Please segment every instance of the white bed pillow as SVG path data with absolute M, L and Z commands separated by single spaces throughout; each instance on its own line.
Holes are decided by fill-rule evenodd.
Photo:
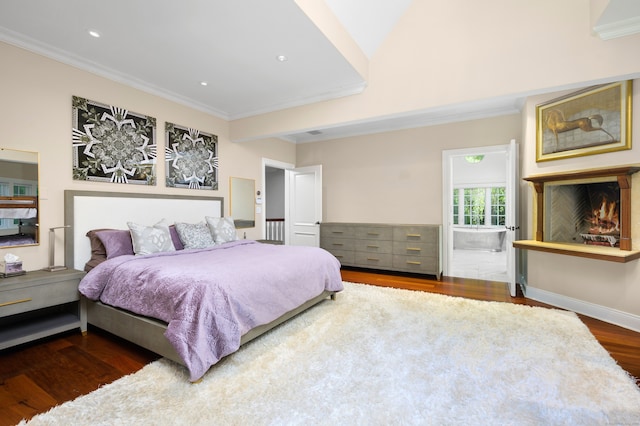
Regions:
M 178 235 L 183 244 L 185 249 L 193 249 L 210 247 L 216 244 L 207 224 L 203 221 L 195 224 L 177 222 L 175 225 Z
M 127 222 L 130 232 L 133 245 L 133 250 L 136 255 L 144 255 L 158 252 L 175 251 L 174 245 L 172 241 L 169 229 L 169 223 L 164 219 L 152 226 L 147 226 L 131 222 Z
M 239 240 L 238 239 L 235 226 L 233 218 L 229 217 L 212 217 L 206 216 L 205 218 L 210 230 L 210 231 L 214 238 L 216 244 L 221 244 L 227 242 Z

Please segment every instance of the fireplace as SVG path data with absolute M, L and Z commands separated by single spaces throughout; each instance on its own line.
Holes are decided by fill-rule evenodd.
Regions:
M 640 258 L 640 250 L 632 250 L 631 229 L 631 193 L 632 175 L 640 170 L 640 164 L 602 169 L 593 169 L 527 177 L 525 180 L 531 182 L 535 191 L 534 241 L 515 241 L 514 247 L 524 249 L 535 250 L 622 262 Z
M 573 243 L 577 242 L 589 245 L 597 245 L 609 247 L 620 247 L 620 187 L 617 181 L 608 182 L 591 182 L 547 185 L 544 195 L 545 210 L 544 215 L 544 241 Z

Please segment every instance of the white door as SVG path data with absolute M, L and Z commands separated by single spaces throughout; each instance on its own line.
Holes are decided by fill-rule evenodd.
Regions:
M 289 217 L 285 217 L 285 222 L 288 226 L 284 244 L 319 247 L 320 241 L 320 223 L 322 219 L 322 165 L 317 165 L 287 170 L 288 177 L 287 181 L 288 187 L 285 192 L 289 194 L 287 212 Z
M 501 281 L 506 280 L 509 286 L 510 293 L 515 296 L 516 292 L 517 267 L 515 252 L 512 243 L 517 239 L 518 229 L 517 221 L 518 193 L 518 147 L 513 139 L 509 145 L 492 146 L 464 149 L 447 150 L 443 151 L 443 261 L 444 276 L 456 276 L 453 266 L 454 253 L 453 246 L 454 233 L 453 228 L 453 196 L 454 182 L 458 181 L 460 176 L 458 170 L 454 165 L 457 159 L 485 154 L 494 156 L 498 155 L 500 159 L 496 167 L 500 167 L 503 177 L 494 183 L 504 185 L 506 197 L 505 210 L 505 239 L 506 253 L 500 262 L 504 262 L 503 270 Z M 464 186 L 472 186 L 480 182 L 478 186 L 487 185 L 479 175 L 476 181 L 476 176 L 467 174 L 463 178 L 468 185 Z M 483 265 L 464 265 L 471 268 L 483 269 Z
M 516 254 L 516 250 L 513 246 L 513 242 L 517 240 L 519 232 L 517 209 L 519 203 L 518 190 L 519 184 L 518 161 L 518 146 L 515 140 L 511 140 L 506 153 L 507 159 L 507 164 L 506 199 L 506 211 L 505 224 L 506 230 L 507 272 L 508 282 L 511 296 L 516 297 L 516 291 L 517 267 Z

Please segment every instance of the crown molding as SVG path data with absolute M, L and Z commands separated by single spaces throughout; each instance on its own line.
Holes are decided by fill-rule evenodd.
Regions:
M 602 40 L 608 40 L 635 34 L 640 32 L 640 17 L 633 17 L 625 20 L 594 26 L 594 30 Z

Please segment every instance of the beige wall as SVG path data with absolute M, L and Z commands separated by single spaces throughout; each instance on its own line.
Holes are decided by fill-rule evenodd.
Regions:
M 506 144 L 513 138 L 520 143 L 521 176 L 570 170 L 640 163 L 640 147 L 635 136 L 632 150 L 539 163 L 535 162 L 535 105 L 557 97 L 566 92 L 558 92 L 528 99 L 521 114 L 355 137 L 298 145 L 296 165 L 300 166 L 316 164 L 323 164 L 324 222 L 442 223 L 442 150 Z M 640 315 L 640 261 L 636 260 L 625 264 L 567 256 L 528 251 L 523 254 L 526 258 L 527 272 L 526 281 L 531 291 L 541 290 L 543 297 L 552 296 L 545 301 L 571 304 L 575 301 L 591 315 L 614 321 L 609 315 L 628 317 L 623 325 L 637 322 Z M 520 189 L 521 239 L 532 239 L 533 191 L 524 181 Z M 634 80 L 632 127 L 640 127 L 640 81 Z M 632 221 L 633 225 L 634 249 L 640 248 L 640 200 L 636 200 Z M 640 196 L 640 175 L 634 178 L 634 193 Z
M 0 256 L 12 252 L 22 257 L 25 270 L 33 270 L 47 266 L 48 228 L 64 224 L 63 195 L 65 189 L 82 190 L 158 193 L 206 196 L 221 196 L 225 198 L 226 215 L 229 211 L 228 200 L 229 176 L 235 176 L 256 179 L 257 188 L 261 186 L 261 157 L 294 163 L 295 159 L 295 145 L 278 140 L 263 140 L 258 143 L 234 144 L 229 141 L 227 122 L 213 116 L 43 57 L 0 42 L 0 56 L 2 63 L 0 70 L 0 114 L 2 125 L 1 147 L 35 151 L 40 153 L 41 245 L 34 247 L 0 249 Z M 218 135 L 219 145 L 219 191 L 199 191 L 164 187 L 164 161 L 157 162 L 158 185 L 144 186 L 76 181 L 72 180 L 71 117 L 71 99 L 74 95 L 153 116 L 158 120 L 156 134 L 159 153 L 164 149 L 164 122 L 168 121 Z M 261 228 L 247 229 L 247 238 L 260 238 Z M 60 245 L 55 252 L 61 256 L 64 251 Z M 60 256 L 56 263 L 63 263 Z
M 508 144 L 511 139 L 521 140 L 521 119 L 519 115 L 506 116 L 355 137 L 298 145 L 296 166 L 323 164 L 323 221 L 379 222 L 408 224 L 415 223 L 442 224 L 442 150 Z

